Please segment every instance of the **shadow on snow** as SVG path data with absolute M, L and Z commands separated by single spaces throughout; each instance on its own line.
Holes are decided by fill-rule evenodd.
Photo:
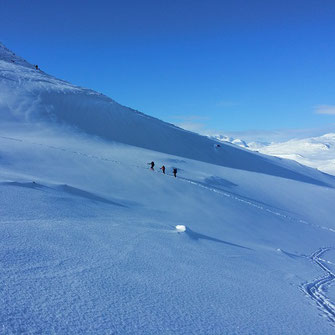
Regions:
M 34 182 L 2 182 L 0 185 L 21 187 L 33 189 L 42 191 L 43 190 L 58 190 L 75 196 L 107 204 L 126 208 L 127 206 L 118 202 L 107 199 L 93 193 L 77 188 L 65 184 L 63 185 L 59 185 L 55 187 L 51 187 L 47 186 Z
M 196 232 L 187 227 L 185 232 L 187 236 L 191 238 L 193 240 L 197 241 L 201 239 L 207 240 L 211 241 L 228 245 L 232 246 L 249 250 L 253 250 L 252 249 L 244 246 L 226 241 L 215 238 L 202 234 Z

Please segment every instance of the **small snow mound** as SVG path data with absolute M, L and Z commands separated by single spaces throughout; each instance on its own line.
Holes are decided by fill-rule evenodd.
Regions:
M 186 230 L 186 226 L 184 225 L 176 225 L 176 230 L 179 232 L 185 232 Z

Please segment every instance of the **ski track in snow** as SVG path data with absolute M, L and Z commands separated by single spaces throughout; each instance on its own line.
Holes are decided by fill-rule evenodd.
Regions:
M 325 288 L 328 287 L 335 282 L 335 274 L 324 264 L 326 261 L 320 257 L 328 251 L 335 249 L 335 248 L 331 247 L 324 247 L 326 248 L 321 248 L 314 252 L 310 257 L 311 261 L 323 270 L 325 276 L 303 285 L 303 291 L 311 298 L 315 301 L 319 308 L 332 324 L 335 327 L 335 304 L 329 300 L 325 294 Z
M 178 178 L 181 180 L 186 181 L 190 183 L 209 190 L 216 193 L 220 194 L 224 196 L 243 203 L 245 204 L 267 212 L 273 215 L 292 221 L 312 226 L 312 227 L 320 229 L 329 231 L 335 234 L 335 230 L 331 228 L 311 223 L 304 220 L 295 218 L 286 214 L 278 212 L 257 203 L 244 199 L 240 196 L 235 195 L 235 194 L 220 190 L 213 187 L 209 187 L 197 182 L 184 178 Z
M 244 199 L 243 196 L 239 196 L 233 193 L 229 193 L 226 191 L 221 190 L 214 187 L 207 186 L 202 183 L 182 177 L 177 177 L 176 179 L 180 181 L 189 183 L 208 190 L 234 200 L 234 201 L 238 201 L 247 205 L 269 213 L 273 215 L 290 221 L 299 223 L 311 226 L 318 229 L 325 230 L 335 233 L 335 230 L 331 228 L 311 223 L 304 220 L 295 218 L 282 212 L 275 211 L 272 209 L 259 204 L 259 203 Z M 0 136 L 2 139 L 20 142 L 24 142 L 53 149 L 71 153 L 82 156 L 92 159 L 96 159 L 110 162 L 116 164 L 122 165 L 123 163 L 117 160 L 107 158 L 66 149 L 59 147 L 44 144 L 35 142 L 26 141 L 19 138 L 8 137 L 4 136 Z M 126 164 L 134 167 L 143 169 L 148 170 L 148 168 L 143 166 L 144 165 Z M 166 176 L 175 178 L 171 175 L 166 174 Z M 155 173 L 159 173 L 160 172 L 154 171 Z M 153 171 L 149 171 L 152 173 Z

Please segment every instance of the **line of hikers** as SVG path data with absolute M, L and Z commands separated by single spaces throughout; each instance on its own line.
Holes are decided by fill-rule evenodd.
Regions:
M 154 170 L 155 163 L 152 161 L 151 163 L 147 163 L 150 165 L 151 170 L 155 171 Z M 177 168 L 173 168 L 173 174 L 175 178 L 177 173 Z M 166 169 L 164 165 L 159 169 L 162 170 L 162 173 L 165 174 L 165 171 Z

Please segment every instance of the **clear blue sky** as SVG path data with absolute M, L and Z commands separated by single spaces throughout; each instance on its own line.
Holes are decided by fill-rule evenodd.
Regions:
M 111 97 L 120 103 L 173 123 L 187 125 L 192 129 L 217 129 L 228 131 L 256 129 L 269 130 L 289 128 L 322 128 L 335 125 L 335 0 L 229 0 L 191 0 L 94 1 L 0 0 L 0 39 L 6 46 L 32 63 L 36 63 L 46 72 L 76 84 L 94 89 Z

